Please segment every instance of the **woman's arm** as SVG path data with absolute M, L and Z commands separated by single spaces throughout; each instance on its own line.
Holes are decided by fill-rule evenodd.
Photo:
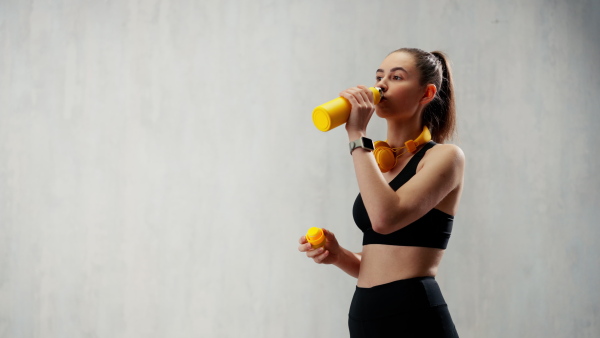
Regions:
M 459 188 L 463 178 L 464 166 L 464 155 L 458 146 L 451 145 L 439 145 L 428 150 L 427 159 L 423 164 L 420 170 L 409 181 L 396 191 L 390 187 L 379 170 L 373 155 L 369 152 L 359 148 L 352 153 L 359 189 L 374 230 L 379 233 L 387 234 L 397 230 L 413 222 L 435 207 L 452 191 Z
M 342 248 L 343 252 L 338 258 L 338 260 L 333 264 L 348 274 L 353 277 L 358 278 L 359 274 L 362 255 L 362 252 L 358 253 L 350 252 L 349 250 Z

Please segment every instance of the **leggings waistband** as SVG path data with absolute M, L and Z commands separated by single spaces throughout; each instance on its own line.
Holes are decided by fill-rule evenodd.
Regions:
M 356 287 L 349 314 L 352 318 L 361 319 L 375 318 L 388 315 L 391 313 L 399 313 L 409 311 L 432 308 L 446 304 L 439 287 L 434 277 L 418 277 L 414 278 L 400 280 L 368 288 Z

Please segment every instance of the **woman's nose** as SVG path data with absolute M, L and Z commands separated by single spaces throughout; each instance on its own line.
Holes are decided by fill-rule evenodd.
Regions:
M 378 87 L 382 89 L 384 93 L 387 91 L 387 85 L 385 84 L 385 80 L 382 78 L 376 82 L 375 87 Z
M 381 88 L 384 93 L 387 91 L 387 86 L 384 82 L 384 81 L 381 80 L 379 81 L 375 84 L 375 87 L 377 87 Z

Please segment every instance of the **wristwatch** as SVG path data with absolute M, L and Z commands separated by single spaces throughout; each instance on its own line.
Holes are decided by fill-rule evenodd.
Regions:
M 357 148 L 362 148 L 369 151 L 373 151 L 374 149 L 374 145 L 372 140 L 368 138 L 364 137 L 362 137 L 358 139 L 349 143 L 350 154 L 352 154 L 353 150 Z

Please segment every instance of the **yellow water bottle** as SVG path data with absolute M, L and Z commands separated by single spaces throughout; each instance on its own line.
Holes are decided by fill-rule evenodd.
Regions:
M 313 249 L 316 249 L 321 247 L 325 245 L 326 239 L 325 235 L 322 229 L 320 228 L 315 227 L 311 227 L 307 232 L 305 236 L 307 240 L 311 245 Z
M 314 125 L 321 131 L 325 132 L 335 128 L 347 122 L 351 109 L 351 105 L 344 97 L 339 97 L 317 107 L 313 110 L 312 117 Z M 383 95 L 383 90 L 378 87 L 371 87 L 369 88 L 373 93 L 374 103 L 378 104 Z

